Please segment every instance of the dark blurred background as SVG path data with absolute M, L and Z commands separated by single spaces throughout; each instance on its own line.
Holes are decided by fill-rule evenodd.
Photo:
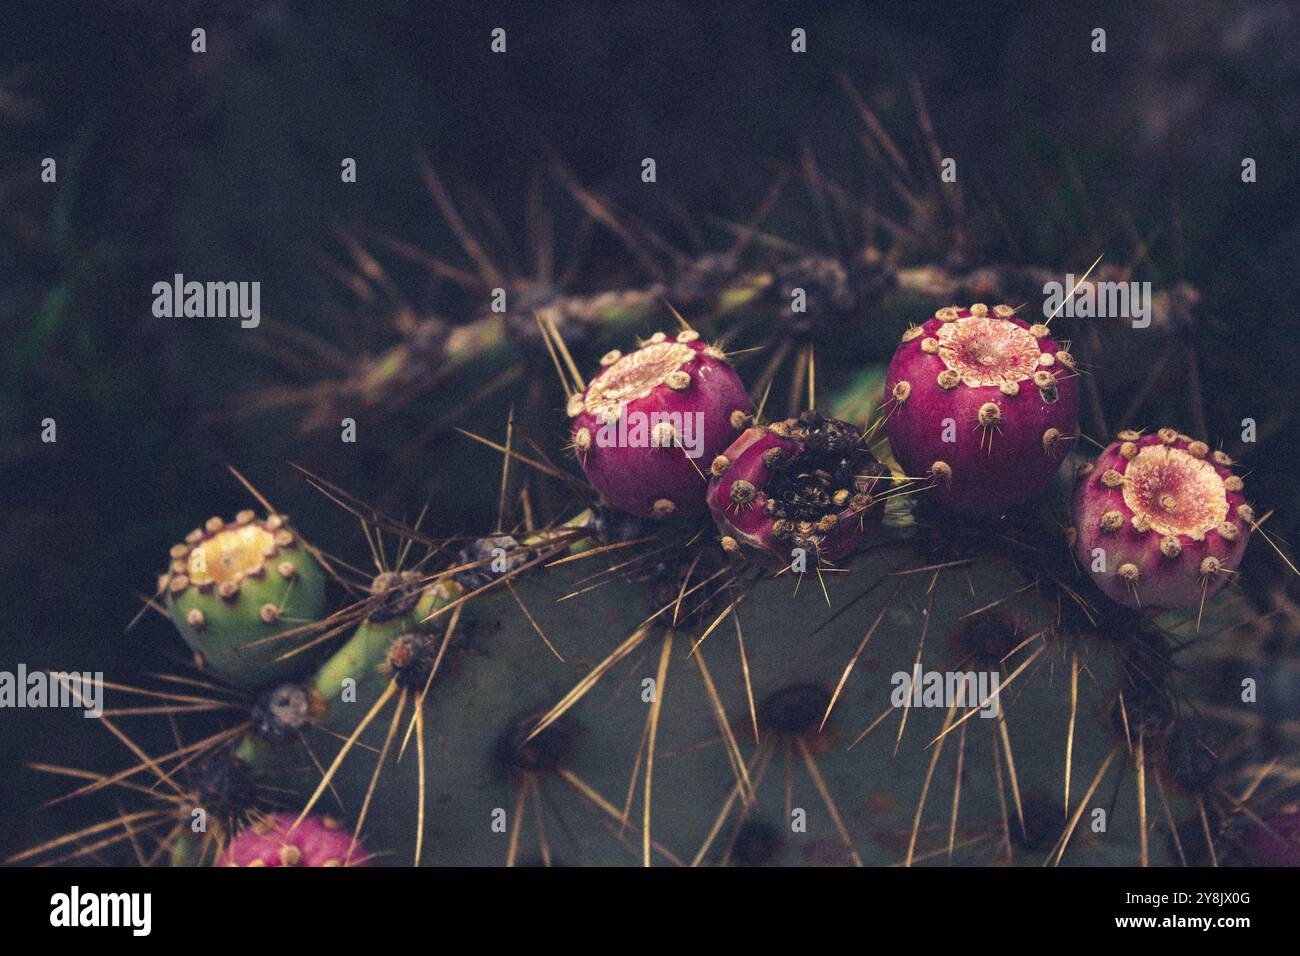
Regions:
M 114 679 L 182 660 L 182 647 L 156 615 L 125 635 L 171 544 L 210 514 L 230 515 L 249 500 L 225 467 L 233 463 L 287 512 L 311 511 L 310 534 L 360 561 L 365 547 L 352 519 L 327 506 L 286 463 L 300 454 L 288 419 L 238 413 L 238 396 L 283 374 L 234 322 L 155 319 L 150 286 L 173 276 L 261 281 L 263 324 L 327 333 L 319 320 L 340 291 L 321 262 L 338 253 L 340 231 L 391 236 L 464 266 L 464 257 L 424 185 L 415 156 L 423 154 L 458 196 L 483 196 L 507 237 L 524 232 L 528 189 L 553 153 L 586 185 L 683 242 L 682 220 L 746 219 L 779 168 L 797 168 L 806 145 L 829 176 L 853 189 L 886 193 L 860 147 L 861 122 L 838 77 L 844 73 L 910 155 L 923 155 L 909 85 L 919 80 L 939 139 L 971 192 L 998 207 L 1014 238 L 997 258 L 1079 273 L 1102 251 L 1117 264 L 1143 257 L 1141 278 L 1190 281 L 1203 295 L 1190 336 L 1200 360 L 1208 431 L 1235 438 L 1246 415 L 1268 426 L 1249 462 L 1252 494 L 1280 512 L 1269 527 L 1292 541 L 1300 518 L 1300 425 L 1295 416 L 1300 87 L 1300 10 L 1291 2 L 1056 4 L 443 3 L 113 2 L 4 4 L 0 16 L 0 586 L 5 604 L 0 665 L 101 670 Z M 32 759 L 81 767 L 122 767 L 127 753 L 100 728 L 69 712 L 0 712 L 0 856 L 95 817 L 82 802 L 35 810 L 69 785 L 25 768 Z M 430 527 L 444 534 L 483 526 L 482 516 L 458 510 L 452 491 L 423 485 L 418 465 L 398 473 L 366 432 L 356 446 L 334 445 L 328 477 L 399 515 L 432 501 Z M 582 255 L 589 284 L 628 272 L 627 253 L 610 235 L 597 235 Z M 1175 374 L 1149 401 L 1148 416 L 1186 414 L 1186 390 Z M 394 276 L 417 308 L 440 291 L 414 269 Z M 641 157 L 656 157 L 659 183 L 650 190 L 639 179 Z M 1154 358 L 1138 353 L 1112 357 L 1132 377 Z M 358 183 L 340 183 L 341 157 L 357 159 Z M 491 54 L 489 32 L 507 28 L 508 54 Z M 807 29 L 809 53 L 790 53 L 792 28 Z M 40 183 L 40 161 L 57 159 L 58 183 Z M 190 52 L 192 28 L 207 29 L 207 53 Z M 57 420 L 58 443 L 40 443 L 43 418 Z M 1242 158 L 1257 160 L 1258 183 L 1241 183 Z M 1092 28 L 1106 29 L 1107 53 L 1090 52 Z M 485 460 L 456 445 L 468 468 Z

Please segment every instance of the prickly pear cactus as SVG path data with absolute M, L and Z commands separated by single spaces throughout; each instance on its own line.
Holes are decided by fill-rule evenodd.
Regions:
M 955 388 L 995 390 L 1007 406 L 1008 428 L 1040 413 L 1026 403 L 1007 383 L 962 380 L 925 399 L 882 377 L 860 375 L 834 397 L 829 412 L 772 421 L 755 414 L 721 350 L 706 346 L 694 331 L 651 337 L 627 372 L 623 356 L 610 356 L 605 381 L 573 379 L 571 452 L 593 483 L 586 506 L 567 521 L 521 527 L 453 545 L 376 514 L 366 515 L 365 532 L 381 571 L 369 579 L 331 559 L 276 515 L 212 519 L 172 551 L 161 585 L 174 626 L 195 651 L 200 671 L 220 680 L 184 678 L 198 706 L 235 708 L 246 716 L 234 727 L 139 762 L 116 783 L 155 776 L 177 787 L 180 797 L 141 813 L 174 865 L 1035 865 L 1199 862 L 1222 844 L 1217 761 L 1185 699 L 1174 651 L 1198 627 L 1216 626 L 1229 613 L 1210 588 L 1152 588 L 1149 609 L 1116 590 L 1133 558 L 1116 543 L 1111 578 L 1081 564 L 1110 534 L 1164 535 L 1145 561 L 1171 560 L 1171 540 L 1204 524 L 1233 548 L 1216 559 L 1225 575 L 1238 563 L 1253 522 L 1227 460 L 1179 434 L 1122 435 L 1100 464 L 1053 469 L 1057 484 L 1034 497 L 1048 449 L 1033 422 L 1033 441 L 1006 442 L 1027 478 L 1013 488 L 1019 506 L 969 506 L 952 493 L 978 496 L 994 472 L 967 477 L 973 467 L 1015 472 L 1005 461 L 992 466 L 969 453 L 953 454 L 952 483 L 907 474 L 899 463 L 933 457 L 909 444 L 933 441 L 945 418 L 999 401 Z M 975 317 L 955 360 L 1038 340 L 1001 308 L 939 309 L 939 332 Z M 711 456 L 691 455 L 682 424 L 699 414 Z M 332 612 L 323 607 L 326 567 L 350 599 Z M 498 446 L 508 462 L 552 469 L 550 460 Z M 623 435 L 601 447 L 588 437 L 591 427 Z M 882 428 L 911 403 L 907 428 Z M 1071 438 L 1073 411 L 1052 423 Z M 1037 357 L 1022 369 L 1026 381 L 1045 367 Z M 1111 511 L 1125 506 L 1123 528 L 1108 526 Z M 1246 833 L 1275 857 L 1277 841 Z M 1036 380 L 1029 404 L 1048 407 Z M 562 338 L 547 342 L 571 363 Z
M 168 618 L 194 656 L 194 669 L 115 686 L 125 702 L 104 722 L 131 762 L 78 788 L 79 797 L 111 790 L 137 807 L 17 857 L 55 862 L 152 840 L 146 863 L 237 866 L 1156 865 L 1294 859 L 1293 750 L 1224 747 L 1240 712 L 1234 685 L 1262 677 L 1261 659 L 1286 657 L 1259 636 L 1274 612 L 1245 607 L 1234 581 L 1252 539 L 1268 539 L 1229 457 L 1201 433 L 1120 431 L 1109 445 L 1099 417 L 1106 354 L 1119 330 L 1027 318 L 1053 272 L 994 264 L 987 252 L 958 243 L 940 266 L 930 248 L 863 237 L 823 254 L 746 227 L 728 250 L 651 264 L 657 281 L 575 293 L 496 269 L 473 241 L 465 247 L 511 305 L 462 317 L 402 321 L 400 341 L 363 358 L 354 377 L 317 385 L 301 433 L 313 433 L 349 400 L 398 417 L 419 392 L 433 393 L 422 412 L 448 453 L 431 463 L 457 492 L 447 510 L 492 500 L 498 520 L 446 538 L 384 513 L 313 471 L 294 525 L 254 491 L 265 512 L 210 519 L 169 550 L 151 607 Z M 313 506 L 355 515 L 363 533 L 352 541 L 312 541 Z M 141 750 L 126 723 L 175 720 L 178 744 L 165 754 Z M 583 209 L 623 237 L 635 232 L 562 169 L 557 175 Z M 936 202 L 911 198 L 907 234 L 930 235 Z M 355 247 L 360 286 L 388 283 L 379 263 Z M 491 476 L 456 469 L 484 447 L 497 457 Z M 1156 296 L 1166 315 L 1196 300 L 1182 285 Z M 461 222 L 447 190 L 428 168 L 430 188 L 449 221 Z M 1104 266 L 1075 285 L 1086 293 L 1125 274 Z

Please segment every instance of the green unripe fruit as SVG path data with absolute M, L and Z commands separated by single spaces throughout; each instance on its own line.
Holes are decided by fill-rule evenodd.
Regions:
M 323 570 L 282 516 L 272 514 L 263 521 L 255 521 L 253 511 L 241 511 L 232 525 L 214 517 L 171 549 L 170 573 L 163 579 L 168 610 L 184 640 L 199 656 L 205 669 L 219 677 L 244 687 L 261 687 L 302 669 L 303 661 L 296 657 L 277 661 L 297 645 L 293 638 L 273 639 L 321 617 L 325 608 L 325 584 Z

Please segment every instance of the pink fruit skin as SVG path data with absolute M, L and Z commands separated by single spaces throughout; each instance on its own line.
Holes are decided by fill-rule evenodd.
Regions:
M 721 534 L 735 539 L 745 557 L 777 569 L 790 564 L 790 546 L 776 540 L 773 531 L 774 519 L 763 510 L 768 499 L 763 490 L 775 472 L 764 462 L 764 452 L 779 447 L 788 461 L 793 460 L 802 452 L 797 442 L 779 436 L 762 425 L 746 429 L 738 439 L 722 453 L 731 463 L 724 474 L 711 480 L 708 491 L 708 507 Z M 823 561 L 834 563 L 863 550 L 882 521 L 883 505 L 878 502 L 859 512 L 846 507 L 837 514 L 838 527 L 828 534 L 818 553 Z M 747 480 L 758 491 L 749 507 L 739 508 L 732 504 L 732 486 L 739 480 Z M 886 473 L 883 466 L 876 465 L 875 474 L 870 474 L 869 494 Z
M 922 332 L 899 346 L 889 366 L 886 382 L 887 432 L 893 454 L 909 476 L 924 480 L 937 460 L 952 468 L 951 482 L 936 479 L 924 494 L 955 512 L 970 515 L 993 514 L 1022 503 L 1040 492 L 1053 477 L 1071 440 L 1077 435 L 1079 391 L 1072 358 L 1055 359 L 1063 350 L 1046 334 L 1036 340 L 1041 354 L 1052 356 L 1052 365 L 1038 367 L 1056 377 L 1056 402 L 1048 404 L 1031 378 L 1018 382 L 1019 394 L 1007 396 L 996 385 L 940 387 L 937 377 L 949 367 L 939 353 L 923 350 L 925 339 L 935 339 L 945 321 L 934 317 L 920 327 Z M 989 401 L 998 406 L 1001 421 L 990 429 L 980 425 L 980 410 Z M 900 382 L 907 382 L 911 392 L 903 402 L 891 398 Z M 953 419 L 952 442 L 944 442 L 945 419 Z M 1017 317 L 1001 319 L 1027 331 L 1032 326 Z M 1057 441 L 1045 447 L 1044 436 L 1052 428 L 1060 435 Z M 972 317 L 971 309 L 957 310 L 957 321 Z M 990 310 L 986 318 L 1000 319 Z
M 1122 486 L 1108 487 L 1104 478 L 1109 471 L 1124 475 L 1131 461 L 1122 453 L 1126 443 L 1138 451 L 1161 444 L 1186 451 L 1193 443 L 1185 436 L 1162 429 L 1174 441 L 1165 441 L 1158 432 L 1126 442 L 1123 436 L 1134 437 L 1135 433 L 1125 433 L 1102 452 L 1091 466 L 1084 465 L 1076 481 L 1073 514 L 1076 557 L 1104 593 L 1116 602 L 1129 607 L 1171 609 L 1196 606 L 1213 596 L 1229 582 L 1230 572 L 1238 566 L 1246 547 L 1251 526 L 1244 516 L 1252 515 L 1242 490 L 1224 490 L 1227 506 L 1225 522 L 1234 529 L 1235 539 L 1229 540 L 1217 529 L 1208 530 L 1199 541 L 1187 534 L 1178 534 L 1178 555 L 1170 557 L 1161 550 L 1165 536 L 1155 530 L 1137 531 L 1132 522 L 1134 511 L 1126 503 Z M 1118 510 L 1125 520 L 1117 531 L 1102 530 L 1103 515 Z M 1208 455 L 1200 456 L 1225 480 L 1232 477 L 1231 468 Z M 1134 587 L 1124 580 L 1118 570 L 1127 563 L 1137 567 L 1139 577 Z M 1218 558 L 1223 570 L 1205 577 L 1200 568 L 1207 557 Z M 1092 571 L 1097 547 L 1105 551 L 1105 572 Z
M 360 844 L 352 849 L 352 833 L 318 815 L 309 815 L 291 832 L 296 817 L 284 812 L 269 815 L 266 826 L 246 826 L 231 843 L 221 858 L 219 866 L 259 866 L 276 867 L 290 865 L 313 867 L 344 865 L 353 867 L 370 865 L 371 858 Z
M 763 462 L 763 453 L 776 446 L 787 456 L 797 455 L 799 447 L 795 442 L 778 437 L 763 427 L 752 427 L 745 430 L 737 440 L 722 452 L 732 463 L 723 477 L 711 479 L 708 489 L 708 507 L 720 531 L 735 538 L 748 556 L 763 555 L 775 561 L 782 551 L 772 533 L 773 519 L 762 511 L 767 499 L 762 490 L 774 472 Z M 747 480 L 759 490 L 753 504 L 743 509 L 733 507 L 730 496 L 733 484 L 738 480 Z
M 1277 837 L 1258 825 L 1252 828 L 1244 839 L 1247 856 L 1252 865 L 1271 867 L 1300 867 L 1300 810 L 1268 817 L 1265 822 Z
M 626 403 L 626 412 L 649 416 L 653 413 L 704 413 L 700 420 L 702 453 L 692 460 L 683 447 L 658 447 L 600 446 L 595 442 L 602 423 L 585 407 L 570 423 L 575 440 L 583 428 L 593 437 L 588 451 L 578 447 L 578 458 L 589 481 L 611 506 L 640 517 L 698 517 L 704 513 L 708 463 L 734 439 L 739 430 L 732 422 L 733 412 L 751 413 L 752 406 L 743 383 L 724 358 L 705 353 L 707 346 L 689 333 L 665 337 L 664 342 L 685 345 L 695 356 L 677 368 L 689 374 L 691 384 L 681 392 L 661 383 L 644 396 Z M 584 400 L 618 364 L 607 367 L 589 383 Z M 669 501 L 674 506 L 670 514 L 656 511 L 655 503 Z

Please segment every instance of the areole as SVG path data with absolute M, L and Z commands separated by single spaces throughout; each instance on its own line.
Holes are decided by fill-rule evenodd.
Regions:
M 1027 380 L 1038 370 L 1041 351 L 1037 339 L 1024 328 L 1011 322 L 983 315 L 963 318 L 941 325 L 936 333 L 939 343 L 938 355 L 947 368 L 959 373 L 963 383 L 972 386 L 1008 385 Z

